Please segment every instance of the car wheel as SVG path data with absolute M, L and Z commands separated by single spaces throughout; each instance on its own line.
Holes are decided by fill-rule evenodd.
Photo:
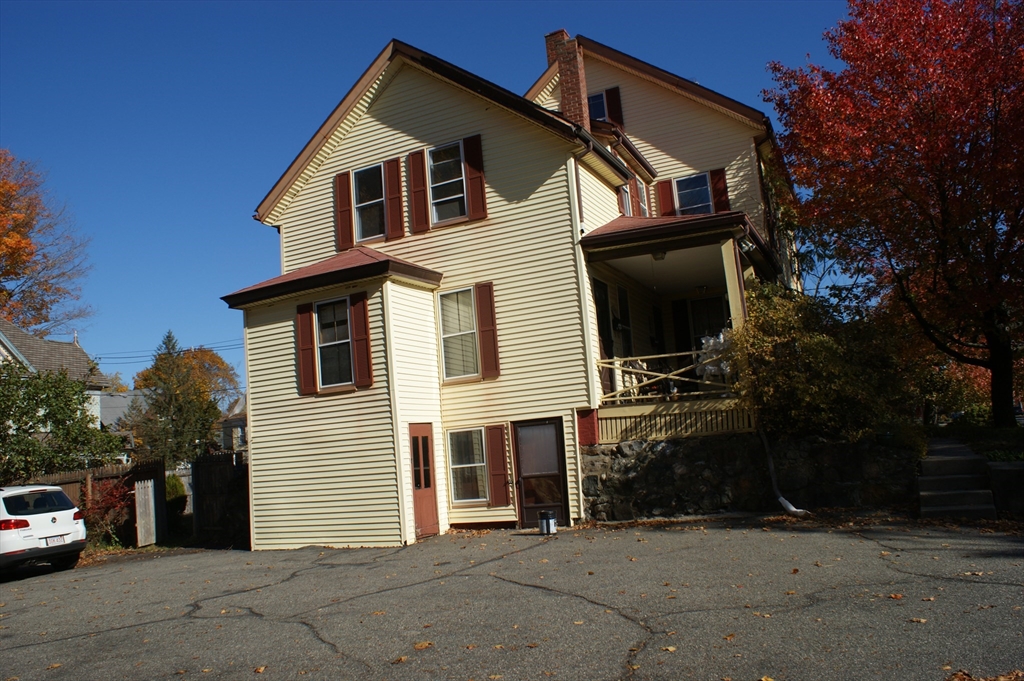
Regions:
M 74 568 L 79 561 L 80 555 L 76 553 L 75 555 L 52 559 L 50 562 L 53 568 L 60 571 L 67 570 Z

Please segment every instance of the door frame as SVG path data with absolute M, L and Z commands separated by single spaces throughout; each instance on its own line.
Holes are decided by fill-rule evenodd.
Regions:
M 568 487 L 567 466 L 567 457 L 565 449 L 564 426 L 563 416 L 510 422 L 510 438 L 512 450 L 512 461 L 515 484 L 515 503 L 517 522 L 520 529 L 528 526 L 524 524 L 522 492 L 523 488 L 520 472 L 518 433 L 518 426 L 532 426 L 550 424 L 555 426 L 559 454 L 558 459 L 559 469 L 562 485 L 562 511 L 565 526 L 569 525 L 571 521 Z

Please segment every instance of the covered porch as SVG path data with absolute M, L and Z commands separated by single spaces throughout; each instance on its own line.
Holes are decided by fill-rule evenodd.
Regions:
M 600 441 L 603 445 L 630 439 L 666 439 L 718 433 L 750 432 L 754 427 L 752 415 L 738 405 L 733 389 L 736 377 L 723 353 L 722 332 L 741 326 L 745 318 L 744 281 L 753 278 L 776 280 L 782 271 L 777 260 L 744 213 L 736 211 L 709 215 L 647 218 L 620 217 L 580 238 L 586 258 L 590 285 L 595 362 L 600 379 L 600 405 L 597 416 Z

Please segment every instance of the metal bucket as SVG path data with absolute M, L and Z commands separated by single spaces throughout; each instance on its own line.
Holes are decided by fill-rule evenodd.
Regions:
M 541 535 L 554 535 L 557 531 L 556 513 L 553 511 L 540 511 L 538 514 L 539 530 Z

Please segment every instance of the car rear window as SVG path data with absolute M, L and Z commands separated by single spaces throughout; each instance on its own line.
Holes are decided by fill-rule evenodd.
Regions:
M 75 505 L 63 491 L 57 490 L 39 490 L 4 497 L 3 502 L 7 513 L 12 516 L 24 516 L 75 509 Z

